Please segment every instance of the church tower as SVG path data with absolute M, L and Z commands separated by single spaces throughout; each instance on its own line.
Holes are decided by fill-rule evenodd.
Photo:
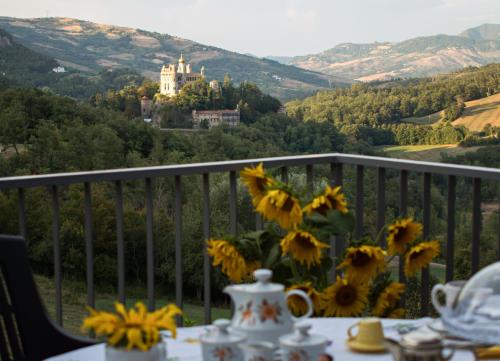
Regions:
M 178 62 L 178 67 L 177 72 L 182 74 L 186 73 L 185 61 L 182 52 Z

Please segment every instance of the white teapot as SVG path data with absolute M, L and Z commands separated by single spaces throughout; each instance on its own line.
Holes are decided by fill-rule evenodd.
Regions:
M 246 336 L 248 341 L 266 341 L 271 342 L 276 346 L 278 346 L 279 337 L 292 332 L 294 323 L 296 321 L 302 320 L 312 315 L 313 311 L 312 301 L 306 293 L 300 290 L 292 290 L 285 293 L 283 284 L 270 283 L 272 275 L 272 271 L 267 269 L 259 269 L 254 272 L 254 276 L 257 282 L 252 284 L 229 285 L 223 291 L 230 295 L 234 304 L 234 313 L 231 324 L 231 329 Z M 308 310 L 305 315 L 297 318 L 291 315 L 287 305 L 286 298 L 295 295 L 303 298 L 307 304 Z

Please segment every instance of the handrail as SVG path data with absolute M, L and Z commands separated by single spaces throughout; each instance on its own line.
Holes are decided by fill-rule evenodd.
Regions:
M 307 192 L 313 192 L 314 166 L 320 164 L 329 164 L 331 172 L 328 177 L 332 185 L 343 185 L 343 165 L 354 166 L 354 184 L 355 237 L 361 237 L 364 231 L 365 183 L 366 168 L 375 168 L 376 202 L 376 228 L 381 230 L 386 220 L 386 169 L 398 170 L 399 174 L 399 198 L 398 213 L 401 217 L 406 216 L 408 208 L 408 171 L 423 174 L 422 193 L 423 233 L 426 238 L 431 235 L 431 188 L 432 174 L 446 175 L 447 182 L 446 281 L 452 280 L 454 276 L 454 256 L 457 176 L 472 178 L 472 214 L 471 271 L 475 273 L 479 269 L 481 225 L 481 180 L 500 181 L 500 169 L 473 166 L 449 164 L 337 153 L 305 155 L 158 166 L 8 177 L 0 178 L 0 190 L 17 189 L 18 199 L 19 234 L 29 241 L 27 222 L 25 189 L 33 187 L 47 187 L 52 199 L 52 235 L 54 250 L 54 273 L 57 322 L 62 325 L 62 280 L 59 197 L 61 193 L 60 186 L 75 184 L 84 185 L 84 231 L 87 275 L 87 303 L 93 307 L 95 302 L 92 203 L 92 182 L 114 182 L 118 298 L 123 302 L 126 298 L 124 222 L 123 199 L 124 182 L 131 180 L 141 180 L 145 182 L 144 193 L 146 212 L 147 297 L 149 309 L 155 309 L 155 264 L 153 191 L 152 182 L 159 177 L 173 177 L 175 198 L 174 217 L 175 249 L 175 297 L 177 305 L 182 305 L 183 295 L 182 260 L 183 222 L 182 207 L 182 177 L 189 175 L 201 176 L 203 197 L 203 239 L 209 238 L 211 233 L 210 216 L 210 177 L 212 173 L 225 173 L 229 175 L 229 231 L 236 234 L 238 222 L 237 172 L 247 166 L 263 163 L 266 168 L 279 168 L 281 179 L 287 183 L 289 176 L 289 167 L 305 167 Z M 203 266 L 205 323 L 211 323 L 210 263 L 207 253 L 203 250 Z M 420 293 L 422 316 L 428 315 L 430 291 L 429 268 L 422 270 Z M 334 259 L 343 253 L 345 246 L 343 239 L 332 237 L 331 255 Z M 256 229 L 263 229 L 262 218 L 258 216 L 255 223 Z M 400 268 L 399 279 L 404 282 L 404 274 Z M 500 234 L 498 255 L 500 259 Z
M 0 189 L 36 187 L 54 185 L 66 185 L 76 183 L 127 180 L 141 179 L 153 177 L 193 175 L 207 173 L 236 171 L 248 166 L 262 163 L 267 167 L 297 166 L 322 163 L 334 163 L 380 167 L 424 173 L 433 173 L 474 178 L 479 178 L 500 181 L 500 169 L 482 167 L 407 160 L 359 155 L 353 155 L 338 153 L 328 153 L 326 154 L 292 156 L 223 161 L 147 167 L 127 168 L 104 170 L 48 174 L 42 175 L 31 175 L 0 178 Z

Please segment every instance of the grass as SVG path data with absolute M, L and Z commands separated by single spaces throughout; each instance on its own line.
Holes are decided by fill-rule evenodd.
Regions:
M 83 282 L 65 281 L 63 284 L 62 296 L 63 308 L 63 325 L 65 329 L 72 333 L 81 334 L 80 327 L 83 319 L 87 314 L 86 307 L 86 289 Z M 55 290 L 53 280 L 43 276 L 35 275 L 35 280 L 42 298 L 51 317 L 55 320 Z M 183 309 L 186 325 L 200 325 L 204 323 L 204 314 L 203 305 L 189 302 L 184 302 Z M 116 296 L 110 293 L 98 292 L 96 295 L 96 308 L 102 310 L 112 310 L 114 302 L 116 301 Z M 138 289 L 130 289 L 130 298 L 127 293 L 127 306 L 132 306 L 138 301 L 146 302 L 146 298 L 138 295 L 146 293 Z M 230 318 L 231 314 L 230 308 L 212 307 L 212 319 L 223 318 Z M 173 298 L 167 297 L 163 295 L 159 295 L 156 299 L 156 306 L 158 307 L 174 301 Z
M 462 116 L 451 123 L 455 126 L 463 125 L 471 131 L 481 131 L 487 123 L 497 127 L 500 127 L 500 93 L 476 100 L 466 102 L 464 111 Z M 440 111 L 430 115 L 419 117 L 412 117 L 400 119 L 403 122 L 423 125 L 438 124 L 444 116 L 444 111 Z
M 481 131 L 487 123 L 497 127 L 500 127 L 500 93 L 484 98 L 472 101 L 466 102 L 466 107 L 462 116 L 451 123 L 456 126 L 462 125 L 472 131 Z
M 381 150 L 389 157 L 423 161 L 432 161 L 437 162 L 441 161 L 441 155 L 444 153 L 450 156 L 455 156 L 464 154 L 468 152 L 474 152 L 481 148 L 480 146 L 472 147 L 460 147 L 455 144 L 447 144 L 445 145 L 416 145 L 394 146 L 385 146 L 378 148 Z
M 433 124 L 438 122 L 442 119 L 444 115 L 444 111 L 440 111 L 435 113 L 428 115 L 420 117 L 413 117 L 405 118 L 401 119 L 402 122 L 418 124 L 419 125 L 428 125 Z

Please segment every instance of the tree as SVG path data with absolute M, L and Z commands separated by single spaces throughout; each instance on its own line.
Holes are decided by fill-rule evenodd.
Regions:
M 23 107 L 20 103 L 16 102 L 0 113 L 0 146 L 7 147 L 13 147 L 16 153 L 19 154 L 18 144 L 24 144 L 28 135 L 28 121 Z

